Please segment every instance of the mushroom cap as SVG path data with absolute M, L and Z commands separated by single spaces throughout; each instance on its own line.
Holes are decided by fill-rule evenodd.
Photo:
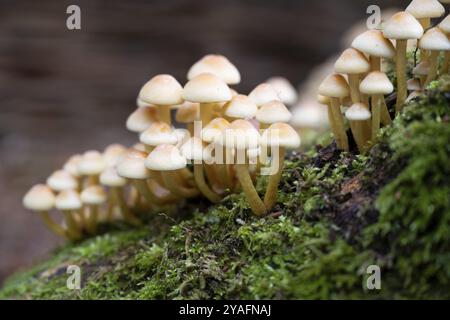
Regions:
M 84 153 L 81 160 L 78 165 L 78 170 L 81 175 L 99 175 L 106 167 L 106 162 L 103 158 L 102 154 L 95 150 L 91 150 Z
M 237 95 L 231 99 L 224 107 L 225 112 L 224 113 L 226 116 L 234 118 L 249 119 L 254 117 L 258 109 L 255 103 L 248 97 L 244 95 Z
M 319 87 L 318 93 L 323 96 L 334 98 L 343 98 L 349 96 L 350 92 L 349 86 L 345 78 L 342 75 L 334 74 L 329 76 L 323 81 Z
M 173 76 L 165 74 L 161 74 L 154 77 L 144 85 L 141 89 L 139 94 L 139 98 L 144 102 L 154 105 L 159 105 L 163 106 L 170 105 L 177 105 L 183 102 L 182 94 L 183 88 L 179 83 Z
M 318 94 L 316 98 L 317 102 L 320 104 L 325 105 L 329 105 L 330 103 L 330 98 L 322 95 Z
M 335 73 L 352 74 L 361 74 L 370 71 L 370 67 L 371 67 L 369 62 L 363 53 L 353 48 L 345 50 L 337 60 L 335 63 Z
M 120 144 L 112 144 L 108 146 L 104 149 L 103 156 L 107 166 L 115 166 L 122 156 L 126 153 L 127 149 L 127 148 Z
M 352 47 L 371 56 L 377 57 L 388 58 L 395 58 L 395 49 L 392 43 L 387 39 L 383 36 L 383 32 L 379 30 L 368 30 L 355 38 L 352 43 Z
M 275 90 L 280 100 L 284 103 L 289 105 L 293 105 L 297 100 L 298 99 L 298 95 L 296 90 L 292 84 L 286 78 L 282 77 L 272 77 L 266 81 L 266 83 L 272 86 Z
M 105 192 L 103 187 L 96 185 L 98 186 L 90 186 L 83 190 L 81 193 L 80 197 L 83 204 L 92 205 L 100 205 L 107 201 L 107 195 Z
M 190 134 L 190 133 L 187 129 L 179 128 L 174 130 L 174 133 L 177 138 L 177 142 L 175 145 L 179 148 L 191 137 Z
M 157 113 L 157 109 L 152 106 L 143 106 L 145 107 L 140 107 L 136 109 L 133 113 L 131 113 L 127 119 L 126 124 L 126 128 L 130 131 L 139 133 L 144 131 L 153 123 L 158 121 Z
M 367 120 L 371 118 L 371 114 L 366 105 L 362 103 L 356 103 L 351 106 L 345 113 L 346 118 L 351 121 L 362 121 Z
M 216 118 L 206 125 L 201 131 L 201 139 L 206 142 L 209 143 L 214 142 L 217 137 L 221 136 L 222 132 L 231 124 L 225 119 L 223 118 Z
M 399 40 L 417 39 L 421 38 L 424 32 L 424 29 L 414 16 L 406 12 L 399 12 L 392 16 L 389 20 L 385 22 L 384 27 L 383 33 L 385 37 L 390 39 Z
M 205 56 L 193 65 L 188 72 L 187 76 L 188 80 L 191 80 L 199 75 L 204 73 L 208 73 L 213 74 L 228 84 L 231 85 L 240 83 L 241 79 L 241 76 L 237 68 L 225 57 L 221 55 L 215 55 L 211 54 Z
M 261 139 L 262 141 L 262 145 L 266 146 L 270 146 L 274 147 L 274 146 L 286 148 L 290 149 L 294 149 L 299 147 L 301 143 L 300 137 L 296 131 L 289 125 L 285 123 L 273 123 L 269 128 L 264 131 Z
M 32 187 L 25 195 L 23 199 L 23 203 L 24 207 L 30 210 L 37 211 L 46 211 L 50 210 L 54 207 L 55 203 L 55 197 L 51 189 L 47 185 L 39 184 Z
M 204 155 L 204 146 L 202 140 L 197 137 L 191 137 L 189 140 L 184 143 L 180 150 L 182 155 L 187 159 L 189 160 L 200 161 L 206 161 L 210 159 L 205 159 L 206 152 Z
M 184 99 L 191 102 L 204 103 L 209 103 L 226 102 L 232 99 L 231 91 L 225 82 L 216 76 L 210 73 L 203 73 L 191 79 L 184 87 L 182 95 Z
M 447 17 L 443 19 L 439 25 L 439 28 L 447 34 L 450 34 L 450 15 L 447 15 Z
M 161 144 L 177 144 L 177 137 L 172 128 L 167 124 L 163 122 L 157 122 L 152 124 L 149 128 L 140 134 L 140 140 L 143 144 L 151 146 L 157 146 Z
M 260 107 L 256 114 L 256 118 L 260 123 L 269 124 L 280 122 L 288 122 L 291 120 L 292 116 L 291 112 L 287 108 L 282 102 L 278 101 L 272 101 L 265 104 Z
M 406 11 L 418 19 L 427 18 L 434 18 L 441 17 L 445 13 L 445 9 L 443 5 L 439 1 L 435 0 L 413 0 L 406 9 Z
M 130 150 L 125 157 L 121 159 L 116 168 L 117 173 L 120 177 L 128 179 L 137 179 L 135 180 L 147 179 L 151 177 L 150 171 L 146 168 L 145 164 L 146 156 L 147 158 L 147 153 L 136 150 Z
M 262 83 L 252 90 L 248 96 L 255 104 L 259 107 L 266 103 L 276 100 L 281 101 L 280 97 L 279 97 L 277 92 L 273 86 L 267 83 Z
M 430 65 L 428 61 L 422 61 L 415 67 L 414 67 L 412 71 L 413 75 L 424 76 L 428 75 L 428 74 L 430 70 Z
M 79 177 L 80 175 L 78 169 L 78 165 L 82 158 L 82 156 L 78 154 L 71 156 L 66 162 L 63 167 L 64 170 L 68 172 L 74 177 Z
M 435 27 L 428 30 L 419 41 L 418 47 L 424 50 L 437 51 L 450 51 L 450 41 L 445 33 L 440 29 Z
M 177 147 L 172 145 L 165 144 L 157 147 L 149 154 L 145 162 L 146 167 L 151 170 L 160 171 L 170 171 L 182 169 L 186 167 L 187 163 L 186 158 L 182 156 L 181 152 Z
M 100 176 L 100 183 L 105 186 L 110 187 L 122 187 L 126 185 L 127 184 L 127 180 L 122 177 L 118 175 L 117 170 L 113 167 L 109 167 L 104 170 Z
M 135 149 L 142 152 L 146 152 L 146 146 L 142 143 L 139 142 L 139 143 L 134 144 L 132 147 L 132 149 Z
M 413 79 L 409 79 L 407 82 L 407 90 L 410 91 L 421 91 L 422 89 L 422 87 L 419 80 L 414 78 Z
M 368 74 L 360 84 L 360 91 L 365 94 L 370 95 L 384 95 L 392 93 L 394 89 L 393 85 L 387 76 L 384 72 L 375 71 Z
M 228 148 L 243 149 L 253 149 L 258 147 L 259 145 L 260 136 L 258 131 L 248 120 L 239 119 L 234 121 L 226 128 L 223 130 L 221 135 L 216 138 L 215 142 L 219 143 Z
M 136 100 L 136 105 L 138 108 L 143 107 L 152 107 L 152 105 L 151 104 L 144 101 L 138 96 Z
M 55 200 L 55 205 L 56 209 L 61 210 L 77 210 L 82 208 L 82 202 L 78 192 L 74 190 L 65 190 L 58 194 Z
M 180 106 L 176 112 L 175 119 L 178 123 L 191 123 L 198 119 L 199 113 L 199 109 L 200 107 L 198 103 L 194 103 L 186 101 L 185 103 Z
M 76 179 L 68 172 L 64 170 L 58 170 L 53 173 L 48 178 L 46 182 L 49 187 L 53 190 L 58 192 L 69 189 L 75 189 L 78 187 L 78 183 Z

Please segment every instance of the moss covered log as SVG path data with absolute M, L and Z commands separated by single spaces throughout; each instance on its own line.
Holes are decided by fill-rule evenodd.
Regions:
M 450 78 L 445 78 L 431 84 L 426 94 L 409 103 L 391 125 L 380 132 L 379 142 L 367 155 L 359 156 L 338 151 L 333 144 L 302 154 L 291 154 L 286 164 L 279 190 L 278 204 L 268 218 L 258 219 L 251 214 L 243 195 L 231 195 L 217 205 L 208 207 L 197 202 L 187 203 L 180 208 L 176 219 L 166 214 L 155 215 L 147 219 L 145 227 L 131 229 L 123 225 L 102 225 L 103 235 L 59 248 L 49 260 L 10 278 L 0 292 L 0 298 L 50 299 L 274 299 L 359 298 L 363 299 L 404 298 L 450 299 L 450 143 Z M 381 269 L 382 289 L 371 291 L 366 290 L 366 266 L 377 264 Z M 66 288 L 67 265 L 81 266 L 81 290 L 70 290 Z M 258 190 L 263 192 L 268 179 L 263 177 L 258 180 Z

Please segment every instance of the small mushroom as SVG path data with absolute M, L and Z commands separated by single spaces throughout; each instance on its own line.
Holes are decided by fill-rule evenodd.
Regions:
M 244 95 L 237 95 L 232 98 L 232 100 L 225 104 L 223 108 L 223 114 L 228 120 L 232 121 L 238 119 L 250 119 L 254 117 L 258 109 L 258 107 L 253 102 L 250 98 Z
M 292 127 L 285 123 L 277 123 L 272 125 L 266 130 L 264 132 L 262 136 L 262 145 L 271 148 L 272 152 L 272 156 L 277 157 L 276 161 L 275 170 L 272 170 L 269 180 L 264 198 L 264 204 L 269 211 L 273 208 L 277 200 L 277 194 L 279 182 L 280 182 L 284 165 L 284 161 L 286 149 L 295 149 L 299 147 L 301 143 L 300 136 Z
M 381 71 L 381 59 L 391 59 L 395 57 L 395 49 L 391 42 L 383 36 L 382 31 L 378 30 L 368 30 L 358 36 L 354 39 L 352 43 L 352 47 L 368 55 L 370 60 L 371 67 L 371 71 Z
M 396 111 L 400 112 L 405 102 L 407 95 L 406 57 L 407 45 L 407 41 L 410 39 L 419 39 L 422 37 L 424 30 L 420 23 L 410 14 L 406 12 L 399 12 L 391 17 L 386 23 L 385 21 L 383 33 L 385 37 L 396 41 L 396 62 L 397 84 L 397 96 Z
M 109 167 L 104 170 L 100 176 L 100 182 L 102 186 L 108 187 L 109 191 L 108 192 L 109 196 L 108 197 L 108 209 L 106 218 L 110 223 L 113 219 L 113 215 L 114 207 L 117 206 L 121 209 L 124 203 L 116 200 L 119 199 L 123 199 L 124 195 L 124 189 L 127 184 L 127 179 L 123 178 L 118 175 L 116 169 L 113 167 Z
M 198 189 L 184 186 L 177 172 L 187 167 L 187 160 L 182 156 L 179 149 L 173 145 L 164 144 L 157 147 L 149 154 L 145 161 L 145 165 L 149 170 L 161 172 L 165 184 L 170 191 L 181 198 L 189 198 L 198 196 L 199 194 Z
M 240 74 L 237 68 L 225 57 L 221 55 L 214 55 L 210 54 L 205 56 L 193 65 L 188 72 L 187 79 L 191 80 L 200 75 L 205 73 L 209 73 L 214 75 L 219 78 L 227 84 L 232 85 L 239 84 L 241 80 Z
M 127 119 L 126 123 L 126 127 L 129 131 L 133 132 L 140 133 L 144 131 L 150 127 L 153 123 L 158 122 L 157 111 L 156 107 L 148 106 L 144 106 L 138 108 L 132 113 L 130 115 Z
M 182 155 L 187 159 L 193 161 L 194 167 L 194 175 L 197 186 L 200 191 L 207 199 L 213 203 L 217 203 L 221 201 L 221 197 L 210 188 L 206 182 L 202 165 L 203 161 L 209 161 L 205 158 L 206 152 L 204 155 L 204 148 L 202 140 L 196 137 L 192 137 L 182 146 L 181 151 Z
M 35 212 L 37 212 L 48 228 L 58 235 L 64 238 L 67 238 L 67 234 L 63 227 L 62 227 L 51 218 L 48 212 L 53 209 L 55 204 L 55 197 L 51 189 L 47 185 L 39 184 L 32 187 L 26 194 L 23 199 L 23 203 L 24 207 Z
M 69 190 L 71 189 L 76 190 L 78 187 L 78 182 L 68 171 L 62 170 L 57 170 L 49 176 L 46 182 L 49 187 L 54 191 L 56 192 L 60 192 L 64 190 Z
M 361 83 L 360 86 L 360 91 L 372 97 L 371 109 L 372 109 L 372 128 L 371 139 L 374 143 L 380 127 L 381 113 L 382 106 L 385 104 L 385 100 L 384 96 L 392 93 L 394 89 L 393 85 L 385 73 L 378 71 L 370 72 Z
M 153 151 L 153 149 L 159 145 L 164 144 L 177 144 L 178 140 L 177 136 L 169 125 L 163 122 L 157 122 L 152 124 L 149 128 L 140 134 L 140 142 L 146 145 L 146 151 L 149 152 Z
M 63 213 L 67 227 L 67 233 L 71 239 L 76 240 L 80 239 L 82 237 L 82 233 L 80 227 L 76 221 L 75 216 L 80 216 L 80 211 L 82 208 L 82 203 L 79 195 L 77 191 L 71 190 L 64 190 L 58 194 L 55 200 L 55 207 Z
M 140 91 L 139 96 L 141 100 L 154 106 L 157 107 L 158 119 L 170 126 L 171 124 L 171 112 L 170 114 L 171 107 L 183 103 L 182 92 L 183 88 L 173 76 L 165 74 L 161 74 L 154 77 L 144 85 Z
M 430 51 L 430 54 L 428 60 L 430 64 L 430 69 L 424 85 L 426 88 L 434 79 L 435 81 L 438 71 L 439 59 L 439 55 L 441 51 L 446 52 L 450 51 L 450 41 L 445 33 L 436 27 L 428 30 L 419 41 L 419 47 L 424 50 Z
M 175 117 L 176 121 L 179 123 L 185 124 L 191 136 L 195 135 L 194 134 L 194 122 L 199 119 L 199 111 L 200 105 L 197 103 L 188 102 L 186 101 L 177 111 Z
M 183 98 L 187 101 L 200 104 L 200 119 L 202 122 L 202 126 L 205 126 L 212 120 L 216 106 L 232 99 L 231 91 L 225 82 L 216 76 L 210 73 L 204 73 L 198 75 L 190 80 L 185 86 L 183 90 Z
M 88 176 L 88 186 L 93 185 L 99 185 L 99 177 L 102 172 L 106 167 L 106 163 L 103 158 L 102 154 L 97 151 L 91 150 L 93 151 L 88 151 L 84 153 L 81 160 L 78 164 L 78 170 L 81 176 Z
M 111 144 L 106 147 L 103 153 L 103 157 L 105 161 L 107 167 L 115 167 L 120 159 L 124 156 L 127 151 L 127 148 L 120 144 Z
M 319 88 L 319 94 L 325 97 L 330 97 L 331 109 L 333 114 L 334 122 L 337 134 L 335 137 L 338 148 L 343 150 L 348 151 L 349 149 L 348 137 L 347 137 L 343 118 L 340 107 L 341 107 L 341 103 L 340 99 L 347 97 L 351 93 L 347 82 L 343 76 L 336 74 L 327 77 L 321 84 Z
M 350 124 L 366 121 L 371 118 L 371 114 L 367 106 L 362 103 L 356 103 L 351 106 L 345 113 L 346 118 L 349 120 Z M 358 137 L 358 135 L 362 135 L 360 131 L 354 130 L 355 126 L 351 125 L 352 131 L 356 142 L 358 143 L 358 148 L 361 153 L 365 152 L 366 146 L 367 141 L 365 141 L 365 137 Z M 358 142 L 363 142 L 360 145 Z
M 89 213 L 86 225 L 87 231 L 92 234 L 96 232 L 98 217 L 99 212 L 98 211 L 100 206 L 106 202 L 107 196 L 104 190 L 101 186 L 90 186 L 82 191 L 81 196 L 81 202 L 89 208 Z
M 291 120 L 292 116 L 291 112 L 287 108 L 281 101 L 277 101 L 275 100 L 262 105 L 257 112 L 255 116 L 259 123 L 261 129 L 267 129 L 271 124 L 279 122 L 288 122 Z
M 431 19 L 440 17 L 445 14 L 445 9 L 443 5 L 439 1 L 435 0 L 413 0 L 408 6 L 405 11 L 413 16 L 420 22 L 424 30 L 430 28 L 431 24 Z
M 298 99 L 298 95 L 296 90 L 292 84 L 291 85 L 290 81 L 285 78 L 281 77 L 272 77 L 267 80 L 266 83 L 270 85 L 274 88 L 277 93 L 277 94 L 281 101 L 282 102 L 287 105 L 292 106 L 296 103 Z
M 281 101 L 280 96 L 279 98 L 277 91 L 270 84 L 266 83 L 262 83 L 252 90 L 248 96 L 259 108 L 263 105 L 272 101 Z
M 70 157 L 63 166 L 63 170 L 69 172 L 71 176 L 75 178 L 77 181 L 78 188 L 77 191 L 80 191 L 82 186 L 82 177 L 79 172 L 78 169 L 78 165 L 82 158 L 82 156 L 78 154 L 77 154 Z

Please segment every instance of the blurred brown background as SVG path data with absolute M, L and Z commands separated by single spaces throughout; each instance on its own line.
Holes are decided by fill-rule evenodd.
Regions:
M 157 73 L 172 73 L 182 84 L 190 65 L 206 53 L 222 53 L 238 66 L 244 81 L 238 89 L 246 94 L 258 83 L 274 75 L 283 75 L 298 86 L 313 67 L 341 49 L 340 40 L 344 32 L 357 21 L 365 18 L 367 6 L 375 2 L 382 7 L 395 6 L 405 7 L 409 1 L 394 0 L 246 1 L 241 0 L 213 1 L 162 0 L 152 1 L 135 0 L 121 1 L 106 0 L 72 1 L 53 0 L 41 1 L 0 0 L 0 284 L 8 274 L 43 257 L 58 243 L 58 239 L 44 229 L 38 218 L 21 207 L 21 198 L 32 184 L 42 182 L 72 154 L 93 148 L 102 149 L 110 142 L 130 144 L 137 138 L 125 130 L 124 123 L 127 116 L 135 107 L 135 98 L 142 84 Z M 71 4 L 80 5 L 82 13 L 82 30 L 70 31 L 66 29 L 66 7 Z

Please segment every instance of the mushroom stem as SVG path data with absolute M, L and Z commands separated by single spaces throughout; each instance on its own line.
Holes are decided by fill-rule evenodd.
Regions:
M 92 234 L 95 234 L 96 232 L 98 217 L 98 206 L 96 205 L 89 205 L 89 217 L 87 223 L 87 231 Z
M 380 71 L 381 69 L 381 58 L 379 57 L 374 56 L 370 56 L 371 71 Z
M 381 112 L 381 107 L 383 96 L 378 95 L 374 95 L 372 98 L 371 112 L 372 114 L 372 128 L 371 139 L 372 143 L 374 143 L 376 139 L 376 137 L 380 128 Z
M 73 216 L 74 212 L 70 210 L 62 210 L 67 226 L 67 232 L 70 238 L 74 240 L 81 238 L 81 233 L 79 229 L 78 230 L 78 225 Z
M 92 186 L 99 185 L 99 175 L 89 175 L 88 178 L 87 186 Z
M 210 202 L 214 203 L 218 203 L 221 201 L 221 197 L 214 192 L 209 187 L 206 183 L 204 175 L 203 168 L 202 164 L 194 164 L 194 175 L 197 186 L 200 191 Z
M 50 215 L 49 215 L 48 211 L 40 211 L 38 213 L 45 224 L 46 226 L 56 234 L 62 237 L 67 239 L 68 237 L 66 230 L 57 223 L 51 219 Z
M 440 74 L 442 75 L 447 74 L 449 73 L 450 61 L 450 51 L 446 51 L 445 53 L 444 62 L 441 69 Z
M 285 148 L 280 147 L 278 153 L 278 170 L 269 177 L 269 179 L 266 191 L 264 198 L 264 204 L 269 212 L 275 205 L 277 200 L 277 194 L 279 183 L 281 179 L 284 165 L 285 152 Z
M 158 182 L 153 179 L 149 179 L 147 182 L 151 192 L 153 194 L 164 204 L 169 204 L 174 202 L 177 201 L 177 197 L 171 194 L 170 193 L 167 189 L 161 186 Z
M 184 187 L 181 182 L 179 176 L 178 170 L 174 170 L 172 171 L 164 171 L 163 170 L 162 175 L 164 182 L 168 189 L 170 191 L 174 194 L 182 198 L 191 198 L 195 197 L 199 195 L 198 189 Z
M 364 135 L 362 129 L 362 121 L 349 121 L 350 126 L 353 137 L 357 145 L 359 151 L 362 153 L 364 149 L 365 141 Z
M 121 213 L 125 220 L 126 221 L 131 224 L 136 226 L 141 225 L 141 223 L 139 219 L 132 213 L 127 205 L 124 197 L 122 188 L 120 187 L 112 187 L 111 189 L 112 193 L 115 203 L 119 206 Z
M 186 127 L 190 134 L 190 136 L 194 136 L 194 123 L 190 122 L 192 123 L 188 123 L 186 126 Z
M 381 99 L 382 104 L 381 109 L 381 123 L 386 126 L 390 124 L 392 122 L 387 106 L 387 105 L 383 95 Z
M 157 114 L 159 121 L 163 122 L 171 126 L 171 117 L 170 106 L 160 105 L 158 105 L 157 108 Z
M 396 112 L 399 113 L 402 109 L 404 104 L 407 97 L 407 89 L 406 68 L 406 64 L 407 40 L 400 40 L 400 39 L 396 41 L 396 61 L 397 83 L 397 95 Z
M 160 200 L 160 199 L 153 194 L 150 189 L 148 185 L 146 180 L 138 179 L 133 179 L 132 182 L 134 186 L 138 191 L 138 192 L 141 196 L 145 198 L 145 199 L 149 205 L 154 204 L 160 205 L 165 203 L 161 201 Z
M 263 216 L 268 212 L 263 202 L 259 196 L 253 184 L 251 177 L 249 173 L 248 166 L 245 164 L 236 164 L 235 166 L 238 178 L 242 187 L 244 193 L 251 208 L 253 212 L 256 216 Z
M 350 90 L 351 99 L 353 104 L 361 102 L 361 99 L 359 90 L 359 86 L 360 78 L 358 74 L 348 74 L 348 79 Z
M 215 107 L 215 103 L 201 103 L 200 108 L 200 119 L 202 123 L 202 127 L 204 127 L 211 122 L 214 112 Z
M 441 52 L 437 51 L 433 50 L 434 51 L 431 51 L 429 58 L 430 67 L 428 75 L 424 84 L 424 88 L 426 88 L 430 83 L 436 79 L 438 69 L 439 53 Z
M 332 112 L 337 132 L 336 141 L 338 148 L 343 150 L 348 151 L 349 149 L 348 137 L 347 137 L 344 124 L 344 120 L 340 109 L 340 100 L 337 98 L 330 97 L 331 105 Z
M 337 139 L 339 133 L 338 133 L 336 125 L 334 115 L 333 117 L 333 112 L 330 104 L 327 104 L 327 108 L 329 124 L 331 130 L 335 138 Z M 338 147 L 340 147 L 339 145 Z

